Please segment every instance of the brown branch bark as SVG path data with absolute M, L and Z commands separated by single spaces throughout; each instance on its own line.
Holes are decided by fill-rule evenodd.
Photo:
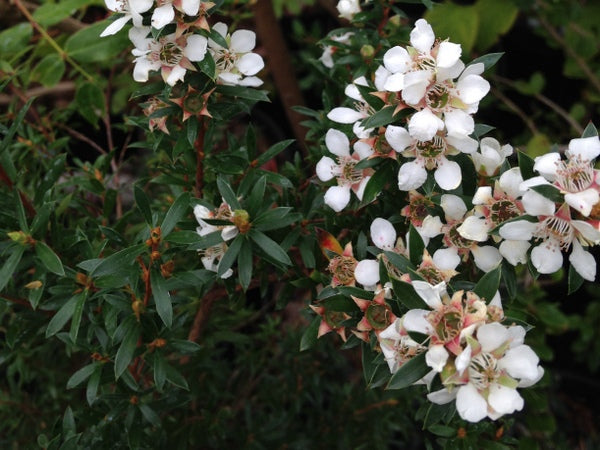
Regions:
M 284 107 L 286 115 L 303 154 L 307 156 L 306 141 L 306 130 L 300 123 L 304 118 L 301 114 L 293 110 L 292 107 L 305 105 L 294 70 L 289 51 L 286 46 L 283 34 L 275 16 L 271 0 L 257 0 L 253 7 L 256 29 L 261 45 L 266 49 L 266 64 L 270 72 Z

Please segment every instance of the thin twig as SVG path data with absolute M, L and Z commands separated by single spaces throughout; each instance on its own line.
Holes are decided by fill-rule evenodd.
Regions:
M 94 149 L 99 153 L 105 156 L 108 152 L 95 142 L 89 138 L 85 135 L 65 125 L 58 123 L 58 127 L 64 130 L 73 137 L 87 144 Z
M 532 134 L 536 135 L 539 133 L 537 128 L 532 120 L 511 100 L 507 97 L 499 90 L 495 88 L 491 88 L 492 94 L 502 101 L 506 106 L 522 119 L 525 124 L 530 130 Z
M 205 130 L 205 123 L 202 116 L 198 116 L 198 134 L 196 139 L 194 145 L 196 152 L 196 163 L 195 186 L 195 192 L 197 197 L 200 198 L 203 196 L 204 177 L 204 162 L 205 154 L 204 150 Z

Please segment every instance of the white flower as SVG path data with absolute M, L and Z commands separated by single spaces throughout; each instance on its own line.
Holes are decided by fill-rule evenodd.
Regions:
M 123 15 L 113 21 L 99 36 L 102 37 L 115 34 L 123 28 L 125 24 L 131 19 L 135 27 L 142 27 L 142 18 L 141 14 L 149 10 L 153 6 L 154 2 L 153 0 L 105 0 L 105 3 L 108 9 L 116 13 L 120 13 Z
M 409 337 L 405 329 L 403 328 L 401 319 L 397 319 L 378 335 L 380 346 L 391 373 L 395 373 L 402 365 L 413 357 L 425 350 L 426 348 Z
M 324 66 L 328 68 L 333 68 L 334 62 L 332 57 L 335 51 L 335 47 L 331 45 L 326 45 L 323 50 L 321 57 L 319 59 Z M 350 44 L 350 38 L 355 34 L 352 32 L 348 32 L 338 36 L 332 36 L 330 39 L 333 41 L 338 42 L 342 44 Z
M 352 20 L 353 16 L 361 11 L 359 0 L 340 0 L 337 5 L 337 9 L 339 13 L 339 16 L 348 20 Z
M 471 154 L 476 170 L 480 173 L 490 176 L 495 175 L 508 156 L 512 155 L 513 151 L 513 147 L 507 144 L 501 147 L 496 139 L 489 137 L 484 137 L 480 143 L 480 152 L 475 152 Z
M 153 12 L 151 23 L 152 27 L 159 29 L 162 28 L 173 21 L 175 17 L 174 7 L 188 16 L 194 16 L 198 14 L 200 4 L 200 0 L 163 0 L 159 3 L 160 5 Z
M 335 122 L 345 124 L 353 124 L 353 130 L 356 136 L 360 139 L 364 139 L 369 137 L 373 129 L 366 129 L 361 126 L 361 121 L 374 113 L 373 108 L 365 101 L 356 85 L 369 86 L 365 77 L 358 77 L 353 83 L 346 86 L 345 93 L 348 97 L 354 100 L 354 108 L 342 107 L 337 107 L 331 110 L 327 115 L 329 119 Z
M 316 172 L 319 179 L 325 182 L 336 178 L 339 186 L 333 186 L 328 189 L 325 195 L 325 203 L 337 212 L 345 208 L 350 200 L 350 191 L 352 190 L 361 201 L 364 189 L 370 177 L 367 170 L 357 170 L 353 168 L 359 161 L 369 155 L 361 154 L 357 151 L 350 153 L 350 146 L 348 137 L 339 130 L 329 129 L 324 140 L 329 151 L 337 156 L 337 162 L 327 156 L 323 156 L 316 166 Z
M 225 242 L 221 242 L 221 243 L 203 250 L 200 250 L 199 252 L 201 256 L 201 261 L 206 270 L 209 270 L 213 272 L 218 272 L 218 267 L 221 260 L 223 256 L 226 252 L 228 247 Z M 229 278 L 233 273 L 231 268 L 224 272 L 221 278 L 224 279 Z
M 148 80 L 150 71 L 160 70 L 163 80 L 168 84 L 172 86 L 183 79 L 187 70 L 196 70 L 191 62 L 203 60 L 207 50 L 207 38 L 196 34 L 184 35 L 178 38 L 173 34 L 160 37 L 158 41 L 147 37 L 150 30 L 149 26 L 140 28 L 132 28 L 129 33 L 129 37 L 136 47 L 131 53 L 136 56 L 133 76 L 135 81 L 144 82 Z
M 211 39 L 208 40 L 208 49 L 215 62 L 217 70 L 217 75 L 220 82 L 227 85 L 235 85 L 255 87 L 262 85 L 262 80 L 255 76 L 264 66 L 264 62 L 261 56 L 252 52 L 256 43 L 256 36 L 254 32 L 249 30 L 237 30 L 231 34 L 228 34 L 227 24 L 219 22 L 211 28 L 218 33 L 224 38 L 228 45 L 227 47 L 223 47 Z
M 194 207 L 193 212 L 195 217 L 199 224 L 196 230 L 200 236 L 205 236 L 216 231 L 221 230 L 221 236 L 224 241 L 227 241 L 234 238 L 238 233 L 238 228 L 234 225 L 212 225 L 206 222 L 207 219 L 215 219 L 225 221 L 230 221 L 233 216 L 231 209 L 227 203 L 223 202 L 217 210 L 213 211 L 204 206 L 199 204 Z

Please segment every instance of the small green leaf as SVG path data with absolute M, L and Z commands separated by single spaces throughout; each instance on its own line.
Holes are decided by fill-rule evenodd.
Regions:
M 589 122 L 585 129 L 584 130 L 581 137 L 583 138 L 594 137 L 598 136 L 598 131 L 597 129 L 592 122 Z
M 415 270 L 415 265 L 407 258 L 403 255 L 390 251 L 385 251 L 384 253 L 392 265 L 399 269 L 403 273 L 407 273 L 411 270 Z
M 12 55 L 15 55 L 26 47 L 33 34 L 33 29 L 29 23 L 23 22 L 4 30 L 0 33 L 0 54 L 2 55 L 2 59 L 8 60 Z
M 301 216 L 294 214 L 289 214 L 293 208 L 289 207 L 276 207 L 266 211 L 257 216 L 252 222 L 252 226 L 262 231 L 272 230 L 282 228 L 300 220 Z
M 90 377 L 86 389 L 86 399 L 90 407 L 94 403 L 98 396 L 98 390 L 101 378 L 103 364 L 97 364 L 96 368 Z
M 219 192 L 224 200 L 230 207 L 233 210 L 242 209 L 237 198 L 237 197 L 229 184 L 224 178 L 219 176 L 217 179 L 217 185 Z
M 468 66 L 478 63 L 484 63 L 484 70 L 486 71 L 495 65 L 500 59 L 504 54 L 504 52 L 499 52 L 497 53 L 491 53 L 483 55 L 475 59 L 468 64 Z
M 530 186 L 530 189 L 538 193 L 548 199 L 556 203 L 560 203 L 564 202 L 564 196 L 561 194 L 559 189 L 551 185 L 542 184 L 542 185 Z
M 257 161 L 257 167 L 261 166 L 267 162 L 272 159 L 284 150 L 295 141 L 292 139 L 288 140 L 284 140 L 277 143 L 272 146 L 265 152 L 258 156 Z
M 248 87 L 240 86 L 232 86 L 220 85 L 216 88 L 216 92 L 227 96 L 250 100 L 255 101 L 261 101 L 270 102 L 266 91 L 259 90 L 255 89 L 249 89 Z
M 166 380 L 175 386 L 179 387 L 185 390 L 189 390 L 188 384 L 186 380 L 181 373 L 169 364 L 165 364 L 165 370 Z
M 410 386 L 422 378 L 430 372 L 431 368 L 426 364 L 425 357 L 426 353 L 424 351 L 406 362 L 399 368 L 397 372 L 393 374 L 386 388 L 387 389 L 401 389 Z
M 78 31 L 70 36 L 65 43 L 64 49 L 69 56 L 77 61 L 82 63 L 103 62 L 107 63 L 114 62 L 114 58 L 129 47 L 131 45 L 128 38 L 127 33 L 120 33 L 100 38 L 102 31 L 111 23 L 106 20 L 97 22 Z
M 366 129 L 371 128 L 375 128 L 387 125 L 391 123 L 395 120 L 394 113 L 396 106 L 388 106 L 383 108 L 367 118 L 362 121 L 361 126 Z
M 232 242 L 226 252 L 221 259 L 218 266 L 217 271 L 217 276 L 222 277 L 233 264 L 237 258 L 237 257 L 242 245 L 242 243 L 245 239 L 243 235 L 238 234 Z
M 47 338 L 59 332 L 63 327 L 71 318 L 75 310 L 77 303 L 79 299 L 79 295 L 70 298 L 56 313 L 52 318 L 48 324 L 45 335 Z
M 385 187 L 394 177 L 393 172 L 394 172 L 393 165 L 389 163 L 385 164 L 382 164 L 366 184 L 361 203 L 363 205 L 370 203 L 380 194 Z
M 75 94 L 75 102 L 77 106 L 77 112 L 91 124 L 95 126 L 100 118 L 105 114 L 105 103 L 103 90 L 96 84 L 87 82 L 79 85 Z
M 151 275 L 151 283 L 152 293 L 158 314 L 166 327 L 170 328 L 172 324 L 173 314 L 172 303 L 170 295 L 168 290 L 165 286 L 165 281 L 158 270 L 152 270 Z
M 394 293 L 394 298 L 398 299 L 400 303 L 401 303 L 409 309 L 423 309 L 427 310 L 431 308 L 427 305 L 424 301 L 415 291 L 411 284 L 393 278 L 391 279 Z
M 70 338 L 73 343 L 76 343 L 81 322 L 83 311 L 84 306 L 88 291 L 85 290 L 76 295 L 77 299 L 75 304 L 75 308 L 72 316 L 70 332 Z
M 283 264 L 287 265 L 291 265 L 291 260 L 287 254 L 277 243 L 260 231 L 256 229 L 251 229 L 249 233 L 250 238 L 271 258 Z
M 46 87 L 51 87 L 57 84 L 61 80 L 66 68 L 64 60 L 55 52 L 44 57 L 33 69 L 31 75 L 31 79 L 39 82 Z
M 90 273 L 90 276 L 97 277 L 122 273 L 123 271 L 131 268 L 131 266 L 137 257 L 148 248 L 145 243 L 143 243 L 125 249 L 115 253 L 101 260 Z
M 73 412 L 69 405 L 65 411 L 62 424 L 63 437 L 73 436 L 76 432 L 76 427 Z
M 119 378 L 127 368 L 133 358 L 137 345 L 140 334 L 140 328 L 138 323 L 134 321 L 130 321 L 125 331 L 125 335 L 120 345 L 116 355 L 114 365 L 115 379 Z
M 308 350 L 314 346 L 317 340 L 318 331 L 321 321 L 321 316 L 315 316 L 311 323 L 306 329 L 301 338 L 300 345 L 300 351 Z
M 67 382 L 67 389 L 71 389 L 79 385 L 89 378 L 96 369 L 98 364 L 99 363 L 95 362 L 85 366 L 78 370 L 71 376 Z
M 142 214 L 146 223 L 151 227 L 155 226 L 154 225 L 150 204 L 150 200 L 142 188 L 137 184 L 134 187 L 134 197 L 136 205 Z
M 263 205 L 265 201 L 264 194 L 265 196 L 266 182 L 266 177 L 263 176 L 258 179 L 254 185 L 246 203 L 247 207 L 247 211 L 250 215 L 251 218 L 257 214 L 259 210 Z
M 25 250 L 24 246 L 17 244 L 13 246 L 13 251 L 7 259 L 2 265 L 0 269 L 0 291 L 3 290 L 10 280 L 15 270 L 18 265 Z
M 425 245 L 423 240 L 421 236 L 414 226 L 411 224 L 410 226 L 408 242 L 409 246 L 409 255 L 411 263 L 416 267 L 422 262 L 423 254 L 425 249 Z
M 162 223 L 161 227 L 161 231 L 163 236 L 168 236 L 175 226 L 179 221 L 184 216 L 188 209 L 190 202 L 190 196 L 189 192 L 184 192 L 179 195 L 175 201 L 171 206 L 168 211 Z
M 487 273 L 478 281 L 473 290 L 479 297 L 483 299 L 488 303 L 492 300 L 499 288 L 502 269 L 501 265 L 497 265 L 499 266 Z
M 172 232 L 163 239 L 166 241 L 175 244 L 184 244 L 182 245 L 190 244 L 194 244 L 200 242 L 204 239 L 204 236 L 200 236 L 197 232 L 193 231 L 175 231 L 177 232 Z
M 245 292 L 247 290 L 252 278 L 253 266 L 252 248 L 250 243 L 247 239 L 243 239 L 242 244 L 238 257 L 238 270 L 239 282 Z
M 156 387 L 159 392 L 163 389 L 166 378 L 166 361 L 160 353 L 155 353 L 153 365 L 154 381 Z
M 36 255 L 41 261 L 46 269 L 58 275 L 63 276 L 65 275 L 64 269 L 62 263 L 60 259 L 54 252 L 54 251 L 43 242 L 38 240 L 35 245 L 35 249 Z
M 568 279 L 568 295 L 570 295 L 577 291 L 583 284 L 584 280 L 582 276 L 575 269 L 572 264 L 569 266 Z
M 523 179 L 529 179 L 534 177 L 534 172 L 533 168 L 535 163 L 533 159 L 530 156 L 523 152 L 519 151 L 518 154 L 518 165 Z

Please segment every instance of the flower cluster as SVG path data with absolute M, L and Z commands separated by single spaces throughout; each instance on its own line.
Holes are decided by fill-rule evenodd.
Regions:
M 107 8 L 117 14 L 117 18 L 100 35 L 105 36 L 117 33 L 131 20 L 133 25 L 129 32 L 129 37 L 135 47 L 131 52 L 135 56 L 134 79 L 139 82 L 146 82 L 153 71 L 159 71 L 165 83 L 172 86 L 183 81 L 187 71 L 197 71 L 197 66 L 193 63 L 199 63 L 209 56 L 214 60 L 216 82 L 227 85 L 260 86 L 263 82 L 255 75 L 265 66 L 261 56 L 253 52 L 256 42 L 255 32 L 247 30 L 238 30 L 229 35 L 226 24 L 220 22 L 210 26 L 207 19 L 210 10 L 216 5 L 212 2 L 197 0 L 157 0 L 156 6 L 154 0 L 105 0 Z M 145 16 L 149 18 L 148 24 L 144 25 Z M 212 31 L 212 38 L 208 37 Z
M 563 268 L 563 253 L 568 253 L 573 276 L 594 282 L 597 262 L 587 248 L 600 243 L 600 184 L 594 162 L 600 154 L 600 140 L 593 125 L 587 128 L 584 137 L 571 140 L 564 154 L 554 152 L 532 159 L 521 153 L 518 167 L 511 168 L 512 145 L 500 143 L 477 128 L 473 117 L 491 85 L 481 76 L 490 63 L 489 57 L 467 65 L 461 61 L 462 48 L 457 44 L 436 39 L 430 24 L 420 18 L 410 34 L 410 46 L 382 49 L 382 64 L 371 73 L 363 73 L 344 89 L 352 104 L 332 108 L 326 115 L 334 125 L 325 133 L 326 152 L 316 165 L 316 175 L 323 182 L 335 181 L 324 194 L 324 203 L 337 213 L 352 205 L 352 191 L 363 207 L 382 193 L 376 210 L 393 210 L 388 219 L 380 216 L 371 223 L 370 238 L 374 246 L 366 249 L 372 256 L 361 259 L 353 256 L 351 243 L 328 263 L 332 281 L 315 308 L 323 320 L 319 335 L 334 330 L 346 340 L 348 331 L 383 354 L 393 377 L 403 376 L 402 366 L 419 356 L 426 371 L 418 382 L 428 384 L 430 402 L 441 404 L 455 400 L 459 416 L 472 423 L 522 410 L 524 401 L 516 389 L 534 385 L 543 375 L 536 353 L 524 343 L 526 329 L 505 319 L 498 291 L 510 265 L 528 264 L 533 274 L 552 274 Z M 356 308 L 328 310 L 327 294 L 350 292 Z M 478 289 L 476 282 L 465 288 L 465 280 L 452 281 L 460 273 L 496 281 L 493 288 Z M 335 49 L 327 48 L 321 60 L 326 67 L 335 67 Z M 354 38 L 351 32 L 339 37 L 345 46 Z M 343 2 L 350 16 L 359 12 Z M 395 206 L 387 208 L 382 199 L 391 199 Z M 397 173 L 397 179 L 381 179 L 389 173 Z M 416 296 L 424 307 L 415 307 Z M 335 312 L 336 322 L 326 319 Z M 398 211 L 397 202 L 407 199 Z

